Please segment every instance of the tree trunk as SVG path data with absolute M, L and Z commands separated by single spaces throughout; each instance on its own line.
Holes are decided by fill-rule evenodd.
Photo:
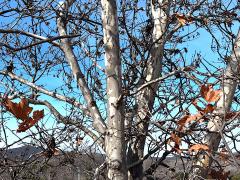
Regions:
M 146 137 L 148 131 L 149 121 L 151 117 L 151 114 L 153 107 L 155 96 L 158 87 L 157 83 L 149 86 L 140 91 L 137 95 L 137 103 L 138 107 L 136 121 L 137 125 L 138 133 L 137 137 L 131 141 L 128 150 L 128 164 L 130 164 L 137 161 L 143 157 Z M 141 85 L 147 82 L 155 79 L 161 76 L 162 68 L 162 64 L 164 41 L 164 34 L 166 30 L 167 18 L 167 12 L 162 9 L 162 4 L 163 4 L 162 0 L 159 0 L 155 2 L 151 1 L 151 9 L 154 23 L 153 36 L 153 45 L 150 51 L 151 56 L 149 61 L 142 81 L 140 84 Z M 129 169 L 131 176 L 131 178 L 135 180 L 142 179 L 144 175 L 143 172 L 143 164 L 141 163 Z M 163 2 L 166 3 L 170 8 L 170 2 Z
M 222 93 L 221 97 L 217 103 L 216 108 L 217 109 L 213 112 L 216 114 L 221 114 L 222 116 L 223 117 L 217 116 L 216 116 L 210 120 L 207 127 L 209 131 L 209 132 L 205 137 L 203 141 L 204 144 L 208 145 L 212 153 L 213 156 L 215 151 L 216 152 L 220 143 L 221 139 L 221 133 L 220 135 L 221 130 L 224 125 L 225 118 L 224 120 L 224 118 L 226 114 L 230 109 L 237 84 L 237 80 L 239 76 L 240 51 L 240 29 L 234 44 L 233 51 L 232 56 L 231 54 L 231 59 L 228 63 L 227 67 L 224 74 L 224 79 L 222 83 Z M 198 179 L 199 176 L 205 178 L 208 174 L 208 172 L 213 160 L 212 157 L 206 154 L 201 153 L 197 158 L 192 168 L 189 179 Z
M 105 61 L 107 81 L 108 110 L 108 127 L 105 138 L 105 148 L 107 159 L 108 174 L 108 178 L 112 180 L 127 180 L 126 161 L 126 156 L 124 134 L 124 124 L 123 107 L 122 94 L 121 71 L 121 66 L 119 41 L 118 24 L 116 0 L 101 0 L 102 8 L 102 16 L 104 37 L 105 57 Z

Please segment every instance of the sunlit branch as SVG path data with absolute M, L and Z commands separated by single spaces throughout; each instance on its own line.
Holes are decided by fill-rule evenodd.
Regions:
M 16 80 L 32 88 L 33 88 L 42 93 L 57 99 L 63 101 L 67 102 L 75 106 L 80 108 L 83 112 L 85 114 L 89 116 L 90 114 L 87 108 L 80 103 L 75 100 L 76 99 L 69 98 L 65 96 L 58 94 L 59 93 L 49 91 L 39 86 L 38 86 L 34 83 L 28 81 L 10 72 L 6 71 L 0 71 L 0 74 L 9 76 L 12 80 Z

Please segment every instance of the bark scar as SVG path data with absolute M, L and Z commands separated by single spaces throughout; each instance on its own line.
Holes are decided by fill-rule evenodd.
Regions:
M 110 161 L 109 165 L 111 168 L 112 169 L 116 170 L 120 170 L 122 166 L 121 164 L 123 164 L 118 160 L 113 160 L 111 161 Z

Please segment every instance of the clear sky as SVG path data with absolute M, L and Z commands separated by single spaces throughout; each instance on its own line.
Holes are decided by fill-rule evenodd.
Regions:
M 188 63 L 190 64 L 195 53 L 201 53 L 202 57 L 208 61 L 214 62 L 214 64 L 218 67 L 223 67 L 223 63 L 221 59 L 220 61 L 217 53 L 212 51 L 211 47 L 212 39 L 210 35 L 204 30 L 199 28 L 198 32 L 201 34 L 197 38 L 186 43 L 181 44 L 179 48 L 181 48 L 185 47 L 188 49 L 188 53 L 186 55 L 186 59 L 188 59 Z M 63 115 L 68 115 L 68 111 L 67 113 L 65 109 L 66 104 L 62 102 L 56 101 L 53 100 L 53 99 L 43 95 L 41 98 L 46 99 L 52 102 L 56 109 L 58 109 L 62 114 Z M 47 88 L 52 89 L 56 88 L 59 84 L 64 83 L 60 81 L 58 82 L 55 81 L 53 82 L 46 77 L 45 79 L 41 80 L 45 84 Z M 51 126 L 56 123 L 51 119 L 50 115 L 46 115 L 45 119 L 40 122 L 39 121 L 39 125 L 44 124 L 51 127 Z M 11 130 L 16 130 L 18 125 L 16 120 L 14 119 L 10 119 L 7 123 L 7 127 Z M 12 142 L 17 140 L 18 138 L 12 133 L 8 130 L 9 141 Z M 191 24 L 190 26 L 185 26 L 183 33 L 185 33 L 192 30 Z M 236 34 L 239 27 L 238 26 L 240 25 L 234 25 L 233 30 L 235 34 Z M 221 35 L 222 34 L 215 30 L 215 34 L 217 38 L 221 39 Z M 25 136 L 28 133 L 18 133 L 17 135 L 21 137 Z M 0 142 L 0 148 L 5 146 L 4 142 Z M 35 106 L 34 109 L 42 109 L 42 106 Z M 55 23 L 51 23 L 51 27 L 55 25 Z M 34 132 L 34 127 L 30 129 Z M 3 133 L 1 130 L 1 135 L 3 138 Z M 49 47 L 47 46 L 46 46 L 42 49 L 47 48 Z

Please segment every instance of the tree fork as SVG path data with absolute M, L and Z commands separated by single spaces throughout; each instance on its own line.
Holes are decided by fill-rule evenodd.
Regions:
M 150 57 L 144 76 L 144 80 L 143 78 L 139 85 L 140 86 L 145 83 L 156 79 L 161 76 L 162 68 L 163 48 L 166 40 L 164 39 L 165 37 L 166 29 L 171 1 L 165 1 L 159 0 L 157 1 L 151 1 L 151 9 L 154 23 L 153 36 L 153 43 L 150 50 Z M 132 162 L 133 163 L 137 161 L 142 158 L 144 153 L 144 149 L 149 123 L 151 116 L 151 112 L 153 107 L 155 96 L 156 91 L 158 87 L 158 83 L 155 83 L 141 90 L 137 95 L 137 101 L 138 105 L 137 116 L 138 129 L 139 129 L 138 137 L 133 140 L 130 145 L 128 151 L 128 163 Z M 133 179 L 142 179 L 144 175 L 143 174 L 143 167 L 141 163 L 129 169 L 131 175 Z M 167 8 L 164 10 L 162 4 L 167 4 Z

